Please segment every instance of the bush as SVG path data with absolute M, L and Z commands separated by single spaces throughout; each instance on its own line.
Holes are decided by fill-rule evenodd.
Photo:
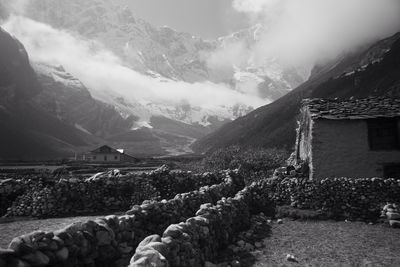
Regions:
M 211 154 L 206 156 L 202 161 L 193 162 L 183 165 L 179 165 L 184 169 L 188 169 L 198 171 L 214 172 L 222 170 L 232 169 L 236 169 L 240 168 L 242 175 L 246 177 L 246 183 L 249 184 L 255 180 L 259 180 L 263 177 L 267 177 L 271 175 L 274 169 L 285 164 L 286 159 L 288 158 L 289 154 L 286 150 L 273 148 L 244 148 L 237 146 L 229 146 L 231 147 L 216 150 Z

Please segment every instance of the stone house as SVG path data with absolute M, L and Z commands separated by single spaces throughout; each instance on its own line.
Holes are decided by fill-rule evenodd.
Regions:
M 304 161 L 309 165 L 311 179 L 320 179 L 332 177 L 343 177 L 366 178 L 373 177 L 400 178 L 400 98 L 371 97 L 364 99 L 349 99 L 345 100 L 331 99 L 309 99 L 303 100 L 297 133 L 295 156 L 297 162 Z
M 86 160 L 90 162 L 103 163 L 110 163 L 131 162 L 135 162 L 138 160 L 137 159 L 127 154 L 121 149 L 115 149 L 110 147 L 106 145 L 104 145 L 92 151 L 85 155 Z

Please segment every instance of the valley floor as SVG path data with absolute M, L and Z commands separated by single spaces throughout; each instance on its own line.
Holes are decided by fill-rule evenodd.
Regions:
M 242 260 L 243 266 L 254 266 L 258 267 L 265 266 L 400 266 L 400 229 L 393 229 L 386 225 L 381 224 L 371 225 L 359 222 L 303 221 L 296 221 L 284 220 L 283 224 L 272 224 L 270 231 L 270 236 L 263 240 L 263 248 L 252 252 Z M 291 262 L 286 259 L 286 254 L 292 254 L 298 262 Z

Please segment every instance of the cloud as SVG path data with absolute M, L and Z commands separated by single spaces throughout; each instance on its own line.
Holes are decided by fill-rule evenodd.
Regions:
M 0 6 L 2 5 L 8 12 L 18 14 L 24 14 L 26 10 L 27 5 L 30 0 L 0 0 Z
M 208 60 L 208 65 L 213 68 L 231 68 L 232 66 L 236 66 L 240 67 L 242 65 L 247 63 L 249 52 L 243 42 L 234 42 L 225 45 L 209 55 Z
M 44 63 L 54 65 L 61 65 L 70 73 L 81 80 L 95 95 L 104 92 L 114 92 L 129 100 L 145 103 L 161 103 L 167 105 L 178 105 L 186 103 L 192 106 L 208 109 L 219 109 L 226 106 L 233 106 L 237 103 L 257 107 L 267 103 L 258 97 L 240 93 L 231 89 L 227 85 L 208 82 L 198 83 L 188 83 L 164 79 L 160 80 L 139 73 L 125 66 L 119 58 L 107 50 L 99 43 L 83 39 L 65 31 L 57 30 L 47 25 L 19 16 L 11 16 L 3 26 L 8 31 L 17 37 L 24 45 L 33 62 Z
M 268 7 L 272 7 L 276 5 L 281 1 L 286 1 L 284 0 L 234 0 L 233 3 L 233 7 L 237 10 L 241 12 L 250 13 L 259 13 L 268 8 Z
M 328 60 L 368 43 L 388 36 L 400 30 L 400 0 L 395 0 L 233 0 L 232 5 L 239 12 L 246 14 L 252 23 L 259 22 L 264 26 L 257 44 L 250 48 L 245 48 L 235 53 L 238 59 L 244 54 L 250 54 L 252 59 L 261 59 L 276 58 L 284 64 L 294 66 L 298 65 L 309 66 L 319 61 Z

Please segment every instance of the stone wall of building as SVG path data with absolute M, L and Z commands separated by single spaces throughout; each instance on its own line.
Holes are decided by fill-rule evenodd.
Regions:
M 314 179 L 322 179 L 330 177 L 347 177 L 352 178 L 383 177 L 384 166 L 388 164 L 400 163 L 400 150 L 380 151 L 372 151 L 369 147 L 367 122 L 364 120 L 334 120 L 320 119 L 314 121 L 312 132 L 312 156 L 310 164 L 311 177 Z
M 300 114 L 299 124 L 297 129 L 296 138 L 296 146 L 295 151 L 296 155 L 296 162 L 304 161 L 305 162 L 309 162 L 311 157 L 312 130 L 313 125 L 313 121 L 310 119 L 310 115 L 308 109 L 303 107 L 303 108 Z

